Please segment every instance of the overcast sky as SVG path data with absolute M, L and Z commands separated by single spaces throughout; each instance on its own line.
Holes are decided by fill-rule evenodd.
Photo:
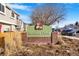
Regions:
M 44 4 L 42 3 L 13 3 L 15 4 L 10 4 L 10 7 L 20 14 L 21 16 L 20 17 L 23 21 L 27 23 L 31 23 L 31 19 L 30 16 L 34 8 L 38 7 Z M 64 4 L 66 8 L 66 13 L 67 13 L 64 21 L 63 19 L 59 24 L 59 27 L 63 27 L 65 25 L 75 23 L 77 21 L 79 21 L 79 4 L 75 3 L 77 4 L 73 3 L 71 3 L 67 4 L 69 3 L 64 3 Z M 55 26 L 57 25 L 53 25 L 53 27 Z

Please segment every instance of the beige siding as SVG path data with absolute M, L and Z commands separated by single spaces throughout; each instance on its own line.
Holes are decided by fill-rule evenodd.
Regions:
M 5 12 L 7 17 L 11 17 L 11 10 L 6 7 L 5 8 Z
M 0 14 L 0 23 L 1 21 L 4 22 L 4 21 L 10 24 L 12 24 L 16 25 L 16 19 L 15 19 L 11 17 L 11 13 L 12 11 L 7 8 L 6 7 L 5 5 L 5 14 L 1 13 Z
M 6 30 L 7 29 L 11 30 L 12 31 L 17 31 L 17 30 L 15 26 L 16 25 L 18 25 L 20 27 L 20 31 L 23 31 L 24 29 L 24 24 L 22 20 L 18 19 L 17 20 L 17 16 L 19 16 L 19 15 L 15 13 L 14 11 L 7 6 L 7 4 L 4 4 L 3 2 L 3 4 L 5 8 L 3 9 L 5 9 L 5 13 L 4 13 L 0 11 L 0 22 L 2 25 L 2 32 Z M 13 18 L 12 16 L 12 12 L 14 12 L 14 16 Z M 1 4 L 2 4 L 2 3 L 1 2 Z
M 24 29 L 24 24 L 25 23 L 21 22 L 21 31 L 25 30 Z

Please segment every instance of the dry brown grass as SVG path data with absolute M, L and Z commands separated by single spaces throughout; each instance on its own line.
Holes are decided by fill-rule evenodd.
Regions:
M 47 44 L 48 45 L 28 44 L 20 49 L 18 49 L 16 51 L 14 51 L 9 54 L 10 56 L 79 56 L 79 40 L 71 40 L 71 39 L 62 38 L 62 39 L 64 43 L 61 43 L 60 41 L 58 41 L 59 43 L 56 43 L 55 45 Z M 2 53 L 0 55 L 6 55 Z M 60 44 L 61 43 L 61 44 Z M 65 44 L 64 44 L 65 43 Z
M 41 45 L 33 44 L 35 45 L 29 44 L 25 47 L 22 48 L 22 50 L 18 50 L 17 53 L 12 54 L 12 55 L 17 56 L 78 56 L 79 54 L 79 41 L 75 40 L 66 39 L 62 39 L 66 42 L 64 43 L 68 43 L 66 45 L 62 44 L 50 45 L 51 44 L 47 45 Z

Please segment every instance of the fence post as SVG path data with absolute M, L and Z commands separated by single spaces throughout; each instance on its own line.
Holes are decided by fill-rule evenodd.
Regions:
M 5 41 L 4 38 L 5 40 L 4 34 L 5 33 L 0 32 L 0 53 L 1 53 L 5 54 Z
M 52 45 L 53 36 L 52 38 L 53 32 L 51 32 L 51 38 L 50 42 Z
M 26 45 L 28 41 L 27 34 L 28 33 L 25 32 L 21 33 L 22 41 L 23 45 Z
M 52 32 L 51 35 L 51 44 L 55 44 L 54 45 L 61 39 L 59 37 L 60 33 L 58 32 Z

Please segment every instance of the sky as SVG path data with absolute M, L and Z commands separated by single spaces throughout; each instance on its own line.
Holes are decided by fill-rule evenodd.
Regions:
M 30 17 L 32 13 L 33 9 L 35 9 L 35 8 L 40 6 L 44 4 L 45 3 L 14 3 L 10 4 L 10 7 L 15 10 L 19 15 L 20 13 L 20 18 L 26 23 L 31 23 L 32 21 L 31 22 L 32 19 Z M 66 15 L 64 20 L 61 20 L 59 24 L 56 23 L 52 25 L 52 27 L 56 27 L 57 26 L 62 27 L 69 24 L 73 24 L 77 21 L 79 21 L 79 4 L 77 3 L 62 3 L 65 5 L 66 9 Z

